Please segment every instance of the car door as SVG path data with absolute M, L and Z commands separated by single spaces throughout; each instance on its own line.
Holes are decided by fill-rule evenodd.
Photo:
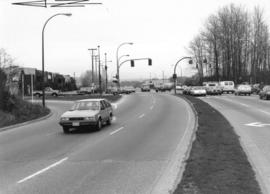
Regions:
M 108 119 L 108 113 L 105 102 L 103 101 L 104 100 L 100 101 L 101 106 L 100 104 L 101 110 L 100 109 L 101 112 L 101 117 L 103 121 L 109 120 Z

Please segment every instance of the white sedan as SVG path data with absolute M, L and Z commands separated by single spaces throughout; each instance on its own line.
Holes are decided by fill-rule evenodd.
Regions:
M 82 100 L 76 101 L 69 111 L 65 112 L 61 117 L 59 123 L 63 128 L 64 133 L 69 133 L 70 128 L 89 127 L 94 127 L 98 130 L 102 129 L 102 125 L 106 123 L 106 124 L 110 125 L 112 120 L 113 114 L 113 110 L 111 104 L 105 99 L 84 99 L 86 100 Z
M 198 86 L 194 86 L 196 87 L 192 87 L 190 91 L 190 95 L 195 96 L 206 96 L 206 92 L 205 88 Z

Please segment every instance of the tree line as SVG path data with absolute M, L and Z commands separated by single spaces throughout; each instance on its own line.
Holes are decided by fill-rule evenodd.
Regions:
M 189 51 L 197 61 L 198 74 L 201 81 L 212 80 L 218 81 L 225 80 L 232 80 L 236 83 L 248 82 L 253 84 L 258 83 L 266 83 L 270 84 L 270 49 L 269 28 L 265 20 L 263 10 L 259 7 L 255 7 L 252 12 L 249 11 L 242 6 L 232 4 L 219 9 L 216 13 L 209 16 L 205 23 L 201 32 L 190 42 Z M 204 59 L 207 59 L 206 64 Z

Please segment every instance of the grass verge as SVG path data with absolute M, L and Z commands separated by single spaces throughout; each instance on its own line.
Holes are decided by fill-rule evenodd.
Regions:
M 46 96 L 46 100 L 58 100 L 69 101 L 73 101 L 85 99 L 98 98 L 100 98 L 100 96 L 101 95 L 63 95 L 65 96 L 60 96 L 56 97 L 52 96 Z M 114 102 L 118 100 L 123 96 L 120 95 L 102 95 L 101 98 L 102 98 L 109 100 L 110 102 Z M 38 100 L 42 100 L 42 97 L 36 97 L 33 99 Z M 28 97 L 25 99 L 29 100 L 32 98 Z
M 198 129 L 196 133 L 196 138 L 193 143 L 189 158 L 186 162 L 185 170 L 182 179 L 174 193 L 175 194 L 252 194 L 260 194 L 261 191 L 252 168 L 247 158 L 247 157 L 240 144 L 239 139 L 230 123 L 225 119 L 223 115 L 206 103 L 199 99 L 189 96 L 185 96 L 194 106 L 198 114 Z
M 21 123 L 32 120 L 48 115 L 50 112 L 51 111 L 47 108 L 43 108 L 41 105 L 37 104 L 33 104 L 31 103 L 18 98 L 13 98 L 12 101 L 12 105 L 9 112 L 0 110 L 0 128 L 3 127 L 16 124 Z

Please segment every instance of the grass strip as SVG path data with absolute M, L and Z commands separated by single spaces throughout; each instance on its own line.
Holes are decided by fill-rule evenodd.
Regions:
M 100 97 L 100 95 L 66 95 L 62 96 L 56 96 L 58 97 L 50 96 L 46 96 L 46 100 L 56 100 L 73 101 L 86 99 L 101 98 L 103 98 L 109 100 L 110 102 L 114 102 L 118 100 L 123 96 L 119 95 L 103 95 Z M 42 100 L 42 97 L 36 97 L 33 99 L 38 100 Z M 25 98 L 28 100 L 31 100 L 31 98 L 29 97 Z
M 255 174 L 239 141 L 239 137 L 235 133 L 233 128 L 223 115 L 206 103 L 197 98 L 189 96 L 185 96 L 193 105 L 198 114 L 198 128 L 196 132 L 196 138 L 193 143 L 189 158 L 186 162 L 186 167 L 182 179 L 174 193 L 175 194 L 260 194 L 261 192 L 259 185 L 255 177 Z

